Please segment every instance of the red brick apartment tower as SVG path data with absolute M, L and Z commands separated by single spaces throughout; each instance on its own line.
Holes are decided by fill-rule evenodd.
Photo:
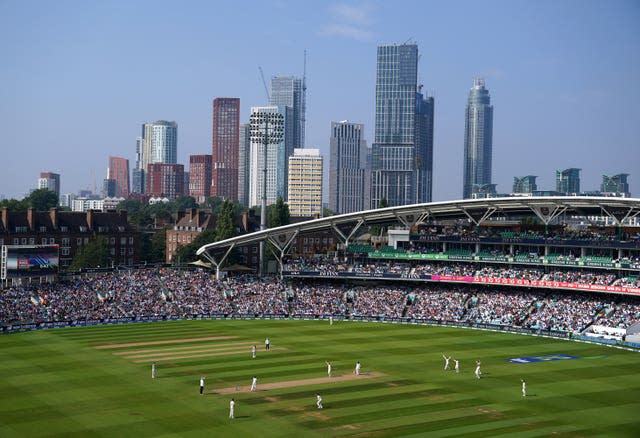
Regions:
M 147 170 L 147 187 L 146 194 L 152 197 L 165 197 L 169 199 L 175 199 L 176 197 L 184 194 L 184 166 L 181 164 L 153 163 L 148 165 Z
M 239 136 L 240 98 L 216 98 L 213 102 L 212 168 L 211 195 L 234 201 L 238 199 Z
M 118 197 L 128 198 L 130 193 L 129 170 L 129 162 L 126 158 L 109 156 L 108 178 L 115 180 L 116 188 L 115 196 Z
M 197 155 L 190 155 L 189 172 L 189 186 L 188 188 L 189 196 L 195 198 L 196 202 L 200 204 L 204 203 L 211 194 L 210 190 L 212 183 L 212 156 L 207 154 L 199 154 Z

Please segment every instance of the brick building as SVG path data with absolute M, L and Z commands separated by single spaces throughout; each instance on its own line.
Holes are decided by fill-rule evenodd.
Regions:
M 106 238 L 109 250 L 109 258 L 114 266 L 139 264 L 140 258 L 140 233 L 132 228 L 127 221 L 127 211 L 113 211 L 101 212 L 92 210 L 85 212 L 76 212 L 58 211 L 55 207 L 47 212 L 37 212 L 32 209 L 16 212 L 10 211 L 6 208 L 2 208 L 0 215 L 0 245 L 58 245 L 60 249 L 60 269 L 64 269 L 69 266 L 77 251 L 96 236 L 102 236 Z
M 209 212 L 202 211 L 195 209 L 190 209 L 186 211 L 179 211 L 175 216 L 175 223 L 173 228 L 167 230 L 166 235 L 165 259 L 166 263 L 171 263 L 174 256 L 179 247 L 187 245 L 193 241 L 203 231 L 215 229 L 215 217 Z
M 173 199 L 184 194 L 184 166 L 180 164 L 152 163 L 147 166 L 147 173 L 145 177 L 147 183 L 146 190 L 146 195 L 153 197 L 165 197 L 169 199 Z
M 195 155 L 190 155 L 188 192 L 190 196 L 194 198 L 198 204 L 203 204 L 210 195 L 211 194 L 212 174 L 212 156 L 207 154 L 199 154 Z

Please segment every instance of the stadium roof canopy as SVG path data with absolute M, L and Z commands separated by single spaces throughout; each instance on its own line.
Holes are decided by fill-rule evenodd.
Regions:
M 205 257 L 217 267 L 222 264 L 233 247 L 268 240 L 284 255 L 295 237 L 301 233 L 328 230 L 333 230 L 343 243 L 348 244 L 362 224 L 368 225 L 397 222 L 408 228 L 431 221 L 466 220 L 476 225 L 480 225 L 494 218 L 517 219 L 526 216 L 537 216 L 546 226 L 559 216 L 588 217 L 610 217 L 615 224 L 619 225 L 625 220 L 640 216 L 640 198 L 631 198 L 572 196 L 556 196 L 552 197 L 510 197 L 436 202 L 383 208 L 331 216 L 259 231 L 204 245 L 197 250 L 197 255 Z

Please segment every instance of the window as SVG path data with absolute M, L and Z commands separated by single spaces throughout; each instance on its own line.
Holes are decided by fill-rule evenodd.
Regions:
M 129 244 L 132 245 L 133 245 L 134 241 L 134 239 L 131 235 L 131 237 L 129 237 Z
M 69 248 L 62 248 L 61 250 L 61 254 L 64 256 L 68 256 L 70 252 Z
M 69 246 L 69 243 L 70 239 L 68 238 L 62 238 L 61 241 L 62 246 Z
M 49 244 L 55 244 L 55 238 L 50 238 L 49 240 Z
M 35 238 L 29 238 L 29 243 L 30 245 L 34 245 L 35 243 Z
M 76 244 L 77 246 L 81 246 L 82 244 L 82 238 L 76 238 Z
M 24 245 L 28 244 L 27 243 L 27 238 L 22 238 L 21 240 L 21 244 Z
M 39 229 L 40 232 L 46 232 L 47 230 L 46 226 L 40 226 Z
M 84 239 L 84 243 L 85 245 L 88 244 L 89 240 L 89 238 L 85 237 Z
M 87 227 L 85 226 L 80 226 L 79 228 L 80 232 L 85 232 L 87 231 Z
M 129 247 L 128 250 L 129 255 L 132 255 L 134 251 L 134 248 L 133 247 Z
M 115 248 L 110 248 L 110 255 L 115 255 Z
M 126 254 L 126 249 L 125 247 L 121 247 L 120 250 L 120 255 L 123 256 Z
M 19 245 L 19 240 L 18 238 L 14 238 L 13 241 L 13 245 Z M 44 242 L 44 239 L 43 240 Z
M 60 228 L 61 232 L 68 232 L 68 227 L 66 226 L 61 226 Z
M 111 237 L 109 240 L 109 242 L 111 245 L 115 245 L 115 237 Z
M 121 237 L 120 240 L 120 244 L 122 245 L 126 245 L 127 241 L 127 238 L 125 237 Z

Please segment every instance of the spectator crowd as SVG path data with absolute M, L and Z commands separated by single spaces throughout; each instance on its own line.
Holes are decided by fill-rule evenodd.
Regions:
M 0 324 L 5 325 L 22 323 L 151 317 L 236 316 L 339 317 L 398 318 L 465 323 L 488 324 L 577 333 L 594 324 L 618 328 L 626 328 L 640 321 L 640 298 L 593 293 L 585 294 L 524 288 L 431 283 L 422 282 L 409 285 L 395 282 L 360 285 L 326 281 L 261 279 L 250 276 L 229 277 L 223 280 L 215 280 L 208 272 L 165 269 L 142 269 L 95 274 L 65 282 L 11 288 L 0 291 Z M 592 281 L 610 280 L 603 274 L 593 274 Z M 522 275 L 535 275 L 528 268 Z

